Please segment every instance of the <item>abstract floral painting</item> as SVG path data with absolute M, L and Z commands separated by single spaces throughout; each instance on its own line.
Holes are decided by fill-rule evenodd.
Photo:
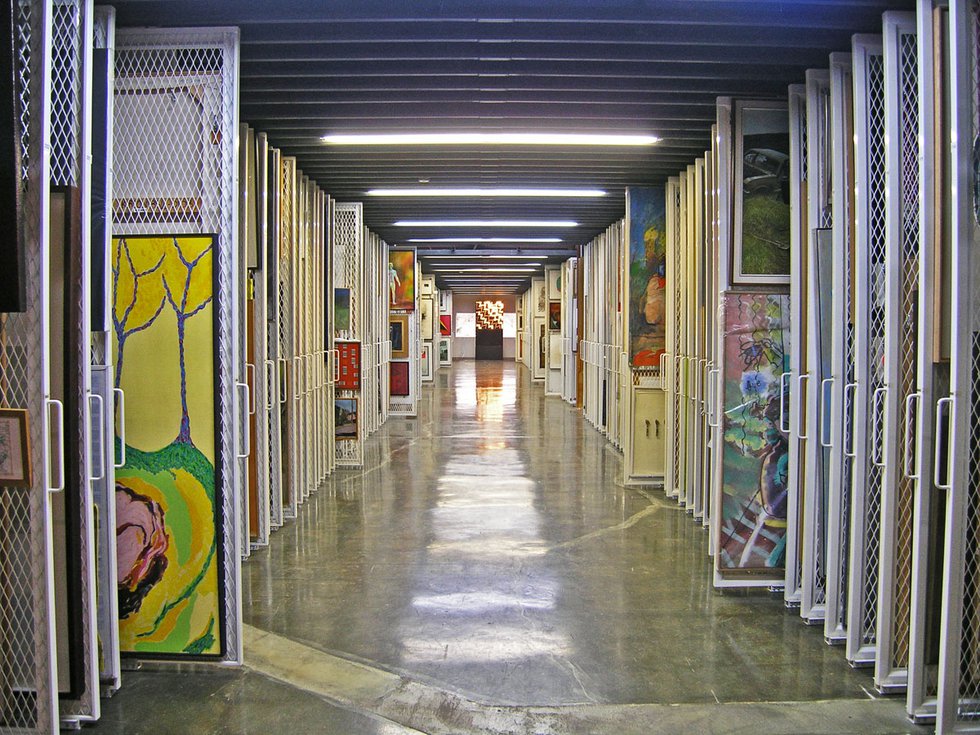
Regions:
M 216 480 L 216 422 L 213 263 L 216 239 L 211 236 L 117 237 L 112 244 L 112 311 L 116 373 L 115 386 L 126 391 L 125 466 L 116 471 L 117 554 L 120 645 L 125 652 L 174 655 L 220 655 L 223 623 L 218 564 L 221 542 Z
M 789 349 L 789 297 L 784 295 L 739 293 L 726 295 L 724 302 L 724 351 L 723 420 L 724 442 L 722 461 L 722 506 L 720 510 L 719 565 L 721 569 L 778 569 L 784 566 L 787 505 L 788 456 L 787 438 L 779 429 L 781 394 L 781 374 L 788 369 Z
M 638 367 L 658 366 L 666 345 L 666 226 L 665 213 L 666 209 L 665 190 L 660 187 L 630 187 L 627 192 L 629 220 L 629 349 L 631 366 Z

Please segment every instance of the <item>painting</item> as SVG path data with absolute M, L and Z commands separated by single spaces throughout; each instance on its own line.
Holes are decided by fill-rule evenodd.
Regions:
M 22 150 L 20 101 L 18 78 L 20 67 L 18 23 L 21 15 L 18 6 L 6 3 L 0 15 L 3 22 L 2 32 L 3 47 L 0 51 L 0 77 L 7 83 L 0 99 L 0 174 L 0 213 L 3 224 L 3 233 L 0 239 L 0 312 L 24 312 L 27 308 L 27 295 L 26 246 L 23 239 L 22 204 L 23 183 L 21 154 Z
M 549 320 L 548 318 L 549 329 L 553 331 L 557 331 L 561 329 L 561 304 L 553 302 L 549 304 Z
M 420 362 L 421 376 L 422 380 L 427 380 L 431 379 L 433 371 L 432 358 L 432 345 L 428 342 L 423 342 L 420 357 Z
M 350 390 L 355 391 L 360 389 L 361 363 L 360 364 L 361 347 L 360 342 L 350 342 L 338 341 L 334 343 L 338 354 L 337 377 L 336 386 L 338 390 Z
M 789 284 L 790 251 L 790 226 L 789 183 L 790 167 L 789 144 L 789 121 L 786 103 L 777 101 L 738 101 L 735 106 L 735 139 L 736 143 L 734 180 L 740 184 L 735 186 L 734 247 L 732 267 L 733 284 Z
M 666 348 L 666 211 L 665 190 L 661 187 L 630 187 L 627 191 L 629 266 L 628 323 L 630 364 L 634 367 L 658 367 L 660 359 Z
M 561 300 L 561 268 L 555 268 L 555 269 L 547 271 L 547 298 L 551 300 Z
M 512 312 L 507 312 L 503 314 L 502 324 L 503 336 L 504 339 L 516 339 L 517 335 L 517 321 L 518 315 Z
M 219 447 L 218 402 L 216 394 L 216 317 L 214 265 L 218 240 L 210 235 L 115 237 L 112 242 L 112 311 L 115 387 L 126 391 L 125 465 L 116 470 L 115 483 L 120 648 L 129 653 L 204 656 L 222 654 L 223 598 L 218 566 L 222 551 L 221 514 L 222 499 L 216 477 Z M 116 452 L 123 449 L 117 436 Z
M 28 412 L 23 409 L 0 408 L 0 486 L 28 488 L 32 486 L 32 476 L 28 419 Z
M 439 290 L 439 305 L 440 313 L 448 315 L 452 313 L 452 292 L 448 290 Z
M 350 330 L 351 326 L 350 316 L 351 298 L 351 290 L 348 288 L 334 288 L 334 324 L 335 332 L 340 333 Z
M 335 398 L 335 439 L 339 441 L 349 441 L 358 439 L 358 398 Z
M 787 518 L 788 441 L 778 427 L 782 399 L 780 375 L 789 368 L 789 296 L 768 294 L 730 294 L 724 298 L 724 335 L 722 495 L 718 557 L 720 570 L 771 570 L 780 578 L 779 570 L 784 566 Z
M 440 336 L 452 336 L 452 314 L 440 314 Z
M 419 303 L 420 309 L 420 326 L 421 338 L 425 340 L 432 340 L 434 336 L 433 305 L 433 301 L 431 296 L 422 296 Z
M 415 310 L 415 250 L 389 250 L 388 286 L 389 290 L 389 305 L 391 309 L 411 311 Z
M 545 316 L 547 308 L 547 296 L 545 284 L 544 280 L 534 280 L 532 283 L 533 294 L 534 292 L 533 301 L 535 305 L 535 314 L 538 316 Z
M 435 288 L 434 279 L 432 276 L 426 277 L 423 276 L 419 282 L 419 292 L 421 296 L 433 296 Z
M 392 358 L 409 358 L 409 319 L 408 315 L 400 314 L 392 314 L 389 319 L 389 338 L 391 342 L 391 352 Z
M 442 337 L 439 342 L 439 364 L 442 366 L 446 366 L 451 364 L 451 340 Z
M 390 394 L 393 396 L 398 396 L 402 397 L 410 395 L 410 364 L 407 362 L 390 362 L 389 376 Z
M 548 356 L 550 369 L 561 369 L 563 360 L 563 339 L 560 334 L 550 334 L 549 339 L 549 354 Z
M 476 313 L 458 313 L 456 316 L 455 336 L 459 338 L 476 338 Z

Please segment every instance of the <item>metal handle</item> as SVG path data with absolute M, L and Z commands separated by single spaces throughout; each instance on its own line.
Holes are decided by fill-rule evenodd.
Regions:
M 55 422 L 57 443 L 57 460 L 53 465 L 50 459 L 55 455 L 52 450 L 45 469 L 55 469 L 57 473 L 57 481 L 53 484 L 48 483 L 47 490 L 51 492 L 59 492 L 64 490 L 65 484 L 65 469 L 64 465 L 65 455 L 64 410 L 63 403 L 56 399 L 46 399 L 49 422 L 51 418 L 51 409 L 55 407 L 57 418 Z M 50 430 L 48 440 L 50 442 Z
M 256 368 L 255 364 L 246 362 L 246 382 L 251 386 L 256 386 Z M 250 403 L 248 412 L 250 416 L 256 413 L 255 399 L 257 392 L 250 389 Z M 249 382 L 249 374 L 251 374 L 251 379 Z
M 803 397 L 805 393 L 804 387 L 808 382 L 811 376 L 806 373 L 797 376 L 797 400 L 796 405 L 798 416 L 802 419 L 803 414 L 800 409 L 803 404 Z M 809 440 L 808 433 L 803 432 L 804 422 L 798 419 L 798 440 Z
M 292 393 L 292 401 L 298 401 L 302 394 L 299 387 L 300 383 L 300 375 L 301 370 L 300 366 L 301 356 L 295 356 L 289 360 L 292 367 L 293 388 Z
M 332 355 L 336 355 L 333 359 L 333 383 L 336 384 L 339 382 L 340 376 L 340 352 L 339 347 L 330 351 Z
M 659 359 L 660 387 L 660 389 L 665 391 L 667 384 L 665 378 L 665 367 L 668 356 L 667 352 L 662 352 Z
M 820 393 L 821 402 L 820 411 L 820 443 L 823 448 L 832 448 L 832 440 L 826 439 L 828 426 L 828 415 L 829 411 L 825 410 L 826 404 L 826 392 L 828 384 L 832 387 L 835 381 L 834 377 L 822 379 Z
M 101 394 L 89 393 L 88 396 L 90 414 L 89 419 L 90 427 L 92 423 L 92 405 L 93 401 L 98 404 L 98 413 L 99 421 L 97 422 L 99 442 L 98 440 L 99 453 L 98 462 L 93 464 L 98 468 L 99 475 L 90 475 L 89 480 L 93 482 L 104 480 L 106 474 L 105 463 L 106 463 L 105 440 L 105 431 L 104 427 L 105 421 L 104 400 Z
M 684 374 L 683 365 L 687 357 L 678 354 L 675 358 L 675 373 L 678 377 L 678 394 L 682 399 L 687 397 L 685 392 L 686 386 L 685 382 L 683 379 Z
M 251 449 L 250 444 L 250 424 L 248 420 L 248 408 L 250 401 L 250 392 L 248 384 L 245 382 L 236 381 L 236 386 L 244 390 L 244 400 L 242 404 L 242 414 L 243 420 L 242 424 L 244 452 L 240 454 L 236 454 L 237 458 L 242 459 L 247 458 L 250 454 Z
M 708 423 L 711 428 L 718 428 L 720 425 L 719 415 L 717 411 L 718 393 L 718 376 L 720 376 L 721 369 L 716 367 L 711 369 L 708 374 L 709 382 L 710 395 L 708 413 Z
M 695 373 L 695 400 L 703 405 L 704 391 L 703 378 L 704 380 L 704 368 L 707 363 L 707 358 L 697 358 L 695 364 L 696 364 Z
M 689 392 L 688 397 L 691 402 L 697 402 L 699 397 L 698 395 L 697 372 L 697 366 L 699 359 L 695 356 L 688 357 L 687 371 L 687 375 L 689 383 Z
M 848 447 L 845 451 L 845 455 L 850 458 L 856 458 L 856 441 L 855 420 L 856 402 L 854 398 L 857 386 L 857 382 L 852 382 L 845 385 L 843 394 L 844 404 L 843 408 L 845 415 L 849 416 L 850 436 L 850 441 Z M 851 397 L 851 413 L 847 414 L 846 410 L 848 393 L 850 391 Z
M 779 429 L 782 434 L 789 434 L 789 429 L 786 425 L 786 413 L 785 406 L 787 394 L 786 381 L 792 375 L 788 370 L 780 374 L 780 398 Z
M 917 453 L 915 449 L 917 444 L 917 436 L 912 432 L 913 423 L 912 419 L 913 405 L 917 418 L 919 411 L 919 406 L 922 396 L 921 391 L 907 395 L 905 400 L 904 463 L 904 471 L 907 478 L 914 480 L 920 479 L 919 472 L 915 461 Z
M 280 405 L 285 404 L 288 399 L 288 375 L 289 363 L 286 358 L 278 358 L 281 368 L 279 372 L 279 401 Z
M 954 404 L 954 399 L 951 395 L 938 400 L 936 404 L 935 417 L 936 434 L 934 448 L 933 479 L 934 485 L 939 489 L 951 491 L 951 472 L 949 464 L 953 454 L 952 447 L 948 445 L 946 468 L 947 482 L 943 483 L 940 478 L 941 450 L 944 443 L 943 438 L 946 438 L 947 445 L 950 432 L 949 422 L 952 415 L 952 408 Z M 951 406 L 949 417 L 943 422 L 942 417 L 944 406 Z
M 125 403 L 125 394 L 123 390 L 119 388 L 114 388 L 113 392 L 115 404 L 118 408 L 119 416 L 118 428 L 119 426 L 120 454 L 120 459 L 119 463 L 113 463 L 114 469 L 119 469 L 125 466 L 127 461 L 126 452 L 127 441 L 126 430 Z
M 883 438 L 881 434 L 882 430 L 881 426 L 882 420 L 881 414 L 883 411 L 884 401 L 878 398 L 887 394 L 887 387 L 883 386 L 875 390 L 872 397 L 872 411 L 873 433 L 874 443 L 872 449 L 872 463 L 879 468 L 884 468 L 883 453 Z
M 267 371 L 266 377 L 267 397 L 266 411 L 272 411 L 275 405 L 274 394 L 270 384 L 274 375 L 275 362 L 268 359 L 264 361 Z

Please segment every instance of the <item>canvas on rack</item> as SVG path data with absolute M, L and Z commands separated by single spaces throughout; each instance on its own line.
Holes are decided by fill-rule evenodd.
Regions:
M 351 290 L 348 288 L 334 288 L 334 326 L 335 332 L 340 333 L 350 330 L 351 324 Z
M 116 237 L 112 242 L 112 308 L 115 385 L 127 394 L 125 466 L 116 470 L 117 553 L 120 644 L 123 651 L 148 654 L 221 655 L 223 608 L 218 566 L 223 541 L 219 513 L 222 502 L 216 481 L 217 427 L 214 258 L 218 240 L 212 235 Z
M 389 294 L 388 298 L 390 308 L 411 311 L 415 310 L 415 250 L 390 250 L 389 255 L 388 284 Z
M 440 314 L 440 336 L 452 336 L 452 314 Z
M 665 237 L 666 209 L 665 190 L 661 187 L 630 187 L 627 191 L 627 199 L 629 230 L 629 306 L 628 319 L 630 364 L 635 367 L 657 367 L 666 347 L 666 241 Z
M 783 400 L 780 377 L 789 367 L 789 297 L 784 295 L 740 293 L 729 293 L 724 298 L 724 338 L 722 494 L 718 548 L 720 569 L 778 569 L 784 566 L 787 516 L 788 443 L 779 426 L 781 404 Z

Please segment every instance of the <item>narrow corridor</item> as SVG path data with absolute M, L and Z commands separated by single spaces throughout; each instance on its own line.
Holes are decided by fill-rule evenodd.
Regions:
M 532 384 L 526 371 L 511 362 L 461 362 L 437 374 L 436 386 L 423 390 L 420 419 L 391 419 L 368 444 L 364 471 L 338 472 L 279 534 L 244 565 L 245 671 L 127 672 L 126 685 L 107 706 L 95 733 L 352 733 L 447 732 L 734 732 L 915 732 L 903 717 L 902 702 L 875 699 L 870 674 L 848 668 L 840 650 L 825 645 L 820 632 L 784 610 L 781 597 L 764 593 L 721 594 L 711 589 L 707 531 L 657 491 L 622 487 L 620 458 L 574 409 Z

